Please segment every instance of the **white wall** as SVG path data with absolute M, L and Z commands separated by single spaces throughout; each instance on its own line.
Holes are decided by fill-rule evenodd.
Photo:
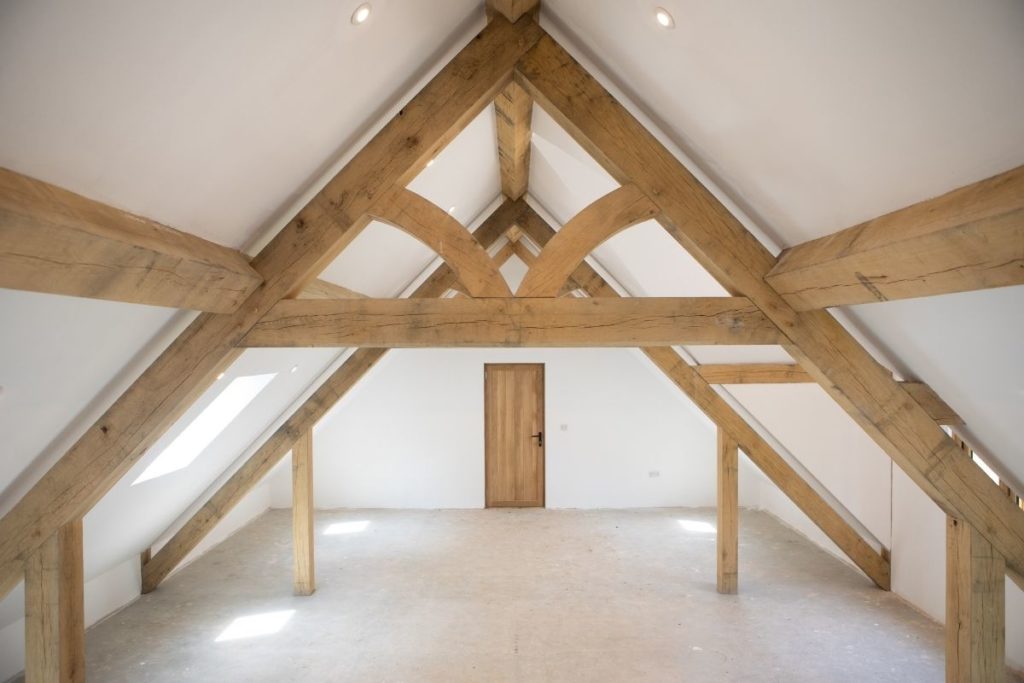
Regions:
M 539 362 L 545 364 L 547 506 L 554 508 L 644 507 L 653 506 L 709 506 L 715 504 L 715 435 L 713 425 L 638 352 L 623 349 L 475 350 L 400 350 L 389 353 L 377 368 L 321 421 L 314 433 L 316 505 L 320 507 L 482 508 L 484 504 L 484 364 L 488 362 Z M 290 507 L 289 470 L 284 464 L 272 476 L 274 506 Z M 757 504 L 759 474 L 743 462 L 741 505 Z

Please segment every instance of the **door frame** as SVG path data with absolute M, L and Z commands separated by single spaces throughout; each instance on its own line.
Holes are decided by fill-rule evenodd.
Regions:
M 488 368 L 531 367 L 538 367 L 540 371 L 539 404 L 539 411 L 541 419 L 541 431 L 543 435 L 543 443 L 540 447 L 540 505 L 531 507 L 546 508 L 546 454 L 547 444 L 546 413 L 546 368 L 544 363 L 484 363 L 484 380 L 483 384 L 484 412 L 484 486 L 485 508 L 521 507 L 522 506 L 499 503 L 491 503 L 489 495 L 489 484 L 488 467 L 491 457 L 487 425 L 490 413 L 487 387 L 488 375 Z

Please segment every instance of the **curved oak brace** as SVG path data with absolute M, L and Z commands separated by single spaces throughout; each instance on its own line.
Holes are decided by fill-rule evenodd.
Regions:
M 414 237 L 436 252 L 456 274 L 472 297 L 510 297 L 512 292 L 493 261 L 468 230 L 441 208 L 415 193 L 403 188 L 396 188 L 383 195 L 369 213 L 373 218 L 387 223 Z
M 520 297 L 555 297 L 579 264 L 599 245 L 622 230 L 654 217 L 659 209 L 635 185 L 627 184 L 603 196 L 583 209 L 564 226 L 541 252 L 520 285 L 516 295 Z

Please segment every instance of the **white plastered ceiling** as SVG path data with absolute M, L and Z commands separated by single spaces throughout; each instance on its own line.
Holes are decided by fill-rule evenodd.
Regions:
M 235 248 L 253 244 L 335 160 L 344 156 L 442 55 L 468 40 L 485 19 L 478 0 L 375 0 L 372 21 L 358 28 L 347 21 L 357 2 L 312 2 L 298 8 L 240 2 L 137 3 L 120 0 L 92 3 L 17 0 L 0 5 L 0 164 Z M 677 29 L 665 32 L 652 24 L 648 2 L 545 0 L 542 23 L 586 61 L 595 58 L 610 87 L 631 97 L 634 112 L 661 126 L 664 139 L 687 152 L 779 247 L 814 238 L 1024 163 L 1024 5 L 1016 0 L 869 2 L 700 3 L 662 0 L 676 17 Z M 0 430 L 11 435 L 0 471 L 1 511 L 13 505 L 19 476 L 57 453 L 50 445 L 61 434 L 85 424 L 117 395 L 104 389 L 132 378 L 132 359 L 156 352 L 186 315 L 140 306 L 1 291 L 0 296 Z M 849 313 L 900 373 L 929 382 L 968 422 L 970 435 L 1005 473 L 1024 481 L 1024 448 L 1018 435 L 1024 395 L 1019 339 L 1024 338 L 1024 287 L 858 307 Z M 230 372 L 248 367 L 284 369 L 282 391 L 252 408 L 192 467 L 153 483 L 148 497 L 126 477 L 89 517 L 126 527 L 124 538 L 86 544 L 91 573 L 140 551 L 265 430 L 333 357 L 333 351 L 248 351 Z M 711 297 L 725 292 L 653 222 L 619 234 L 592 255 L 630 294 Z M 410 187 L 469 224 L 499 197 L 492 108 L 488 108 Z M 530 199 L 560 223 L 617 185 L 540 110 L 535 111 Z M 374 224 L 325 272 L 323 277 L 376 296 L 395 296 L 435 259 L 429 250 L 393 228 Z M 778 347 L 689 350 L 702 362 L 788 360 Z M 754 389 L 735 394 L 768 427 L 776 419 Z M 523 265 L 514 259 L 503 270 L 511 279 Z M 787 436 L 796 455 L 810 448 Z M 147 520 L 125 520 L 142 509 Z

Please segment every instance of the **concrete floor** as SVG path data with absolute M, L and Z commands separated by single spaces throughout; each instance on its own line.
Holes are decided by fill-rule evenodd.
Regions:
M 716 594 L 714 510 L 660 509 L 627 511 L 512 510 L 457 511 L 342 511 L 317 513 L 317 593 L 310 597 L 291 596 L 290 511 L 269 512 L 129 607 L 89 630 L 87 640 L 89 681 L 676 681 L 943 681 L 943 629 L 765 513 L 742 513 L 740 596 Z M 285 623 L 274 633 L 226 641 L 222 635 L 236 618 L 268 613 Z M 324 535 L 334 523 L 355 523 L 335 529 L 344 533 Z

